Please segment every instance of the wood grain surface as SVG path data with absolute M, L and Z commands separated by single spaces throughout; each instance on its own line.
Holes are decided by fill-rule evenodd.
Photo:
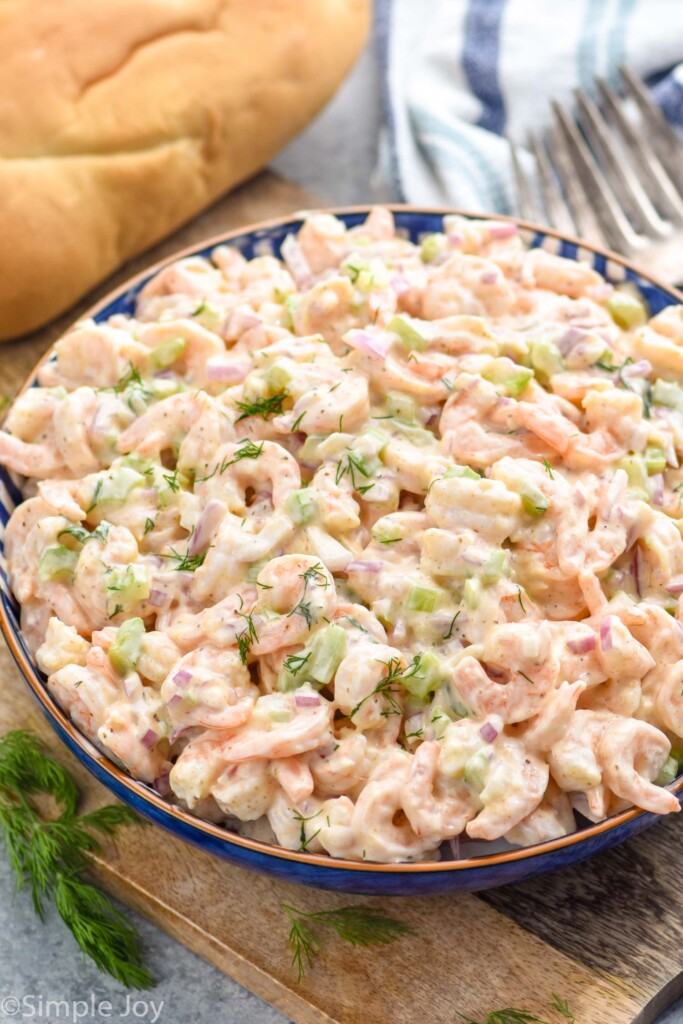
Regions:
M 100 884 L 300 1024 L 453 1024 L 461 1013 L 483 1021 L 490 1010 L 508 1006 L 524 1008 L 556 1024 L 564 1021 L 549 1009 L 553 992 L 567 1001 L 578 1024 L 647 1024 L 683 990 L 683 899 L 676 869 L 683 824 L 671 817 L 620 848 L 568 870 L 478 896 L 395 898 L 382 904 L 413 928 L 416 934 L 379 950 L 357 950 L 331 938 L 303 982 L 297 985 L 286 945 L 288 926 L 279 904 L 286 902 L 309 911 L 362 902 L 378 906 L 382 901 L 334 895 L 261 877 L 211 857 L 152 826 L 128 829 L 108 856 L 93 860 L 93 871 Z M 165 243 L 128 267 L 101 289 L 101 294 L 149 263 L 203 237 L 313 204 L 312 197 L 267 173 L 232 194 Z M 55 738 L 4 646 L 0 651 L 0 731 L 20 727 L 34 730 L 75 774 L 88 808 L 111 801 L 112 796 L 87 773 Z M 25 340 L 0 346 L 0 389 L 11 396 L 45 349 L 81 311 L 98 298 L 97 294 L 59 322 Z

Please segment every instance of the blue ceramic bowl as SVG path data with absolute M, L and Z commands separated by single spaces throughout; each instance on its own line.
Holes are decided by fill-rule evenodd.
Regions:
M 437 862 L 385 865 L 347 862 L 320 855 L 288 850 L 242 837 L 170 805 L 148 786 L 130 778 L 79 732 L 46 690 L 45 681 L 24 643 L 19 625 L 17 605 L 9 590 L 6 572 L 0 568 L 0 625 L 11 651 L 30 688 L 53 728 L 76 757 L 114 794 L 149 819 L 204 850 L 256 871 L 317 887 L 358 894 L 410 895 L 486 889 L 520 880 L 579 861 L 626 840 L 654 823 L 657 816 L 633 808 L 565 837 L 531 847 Z M 208 255 L 217 244 L 227 242 L 248 257 L 278 252 L 285 235 L 300 228 L 302 220 L 293 218 L 267 222 L 244 230 L 216 237 L 159 263 L 107 296 L 88 314 L 101 322 L 116 313 L 133 314 L 137 293 L 161 266 L 182 256 Z M 683 294 L 656 282 L 621 258 L 544 228 L 518 221 L 523 236 L 531 246 L 541 246 L 568 258 L 586 260 L 613 283 L 633 281 L 643 293 L 653 314 L 673 303 L 683 303 Z M 394 207 L 398 230 L 414 241 L 441 229 L 443 214 L 455 211 Z M 3 548 L 4 527 L 21 494 L 9 473 L 0 466 L 0 552 Z M 332 211 L 351 227 L 365 220 L 368 207 Z M 670 786 L 678 795 L 683 788 L 683 775 Z M 24 386 L 33 384 L 35 372 Z

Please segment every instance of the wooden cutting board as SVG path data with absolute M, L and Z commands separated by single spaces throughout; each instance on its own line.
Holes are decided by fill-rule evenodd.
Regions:
M 297 985 L 286 946 L 287 924 L 279 904 L 286 902 L 305 910 L 329 909 L 355 902 L 381 905 L 383 901 L 339 896 L 261 877 L 204 854 L 155 827 L 127 829 L 108 857 L 94 860 L 93 871 L 99 883 L 239 982 L 302 1024 L 455 1024 L 458 1012 L 483 1021 L 489 1011 L 507 1006 L 525 1009 L 558 1024 L 564 1021 L 548 1008 L 554 992 L 569 1004 L 578 1024 L 646 1024 L 683 991 L 683 895 L 676 868 L 683 832 L 683 821 L 671 817 L 623 846 L 572 869 L 478 896 L 399 898 L 384 901 L 390 913 L 412 926 L 416 935 L 379 950 L 356 950 L 334 939 L 326 943 L 312 971 Z M 151 262 L 203 237 L 312 204 L 312 197 L 267 173 L 233 194 L 101 288 L 102 293 Z M 20 727 L 34 730 L 76 775 L 87 807 L 111 801 L 111 797 L 56 740 L 4 647 L 0 651 L 1 700 L 0 731 Z M 0 388 L 11 395 L 44 350 L 82 309 L 27 340 L 0 346 Z

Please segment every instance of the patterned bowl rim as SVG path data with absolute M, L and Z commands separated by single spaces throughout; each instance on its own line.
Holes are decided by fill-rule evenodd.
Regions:
M 166 825 L 173 831 L 174 820 L 194 831 L 259 855 L 296 862 L 318 868 L 366 873 L 407 874 L 482 869 L 534 858 L 566 849 L 608 833 L 649 813 L 634 806 L 597 823 L 556 839 L 513 850 L 448 861 L 420 861 L 394 864 L 348 861 L 326 855 L 293 850 L 238 835 L 176 807 L 142 783 L 135 780 L 117 766 L 77 729 L 49 693 L 24 651 L 4 603 L 0 600 L 0 629 L 20 670 L 50 720 L 64 731 L 89 761 L 94 761 L 101 771 L 129 792 L 133 805 L 137 800 L 152 806 L 169 820 Z M 150 265 L 109 292 L 79 317 L 77 322 L 97 315 L 118 299 L 135 290 L 146 280 L 169 264 L 221 244 L 300 221 L 310 209 L 338 216 L 367 215 L 376 203 L 340 207 L 312 207 L 251 224 L 198 241 Z M 620 266 L 670 296 L 675 303 L 683 304 L 683 292 L 653 277 L 648 271 L 618 254 L 574 236 L 510 215 L 471 212 L 447 207 L 425 207 L 412 204 L 385 203 L 390 211 L 415 216 L 436 216 L 457 215 L 470 219 L 493 219 L 516 223 L 519 228 L 536 236 L 550 237 L 577 247 L 577 259 L 582 249 Z M 31 386 L 41 366 L 52 357 L 56 341 L 47 350 L 29 374 L 15 397 Z M 677 795 L 683 788 L 683 773 L 668 788 Z

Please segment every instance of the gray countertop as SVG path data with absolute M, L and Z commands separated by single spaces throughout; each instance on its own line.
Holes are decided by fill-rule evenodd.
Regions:
M 28 892 L 13 897 L 13 882 L 5 860 L 0 856 L 0 1022 L 31 1020 L 58 1024 L 63 1021 L 102 1024 L 106 1021 L 138 1020 L 163 1024 L 281 1024 L 287 1018 L 245 990 L 149 922 L 126 910 L 138 925 L 157 987 L 149 993 L 129 993 L 83 958 L 55 911 L 49 913 L 44 924 L 35 917 Z M 374 62 L 368 50 L 335 99 L 315 123 L 282 153 L 274 165 L 282 174 L 308 188 L 329 205 L 361 203 L 384 197 L 385 189 L 375 172 L 380 114 Z M 683 1024 L 683 1001 L 661 1018 L 660 1024 Z

